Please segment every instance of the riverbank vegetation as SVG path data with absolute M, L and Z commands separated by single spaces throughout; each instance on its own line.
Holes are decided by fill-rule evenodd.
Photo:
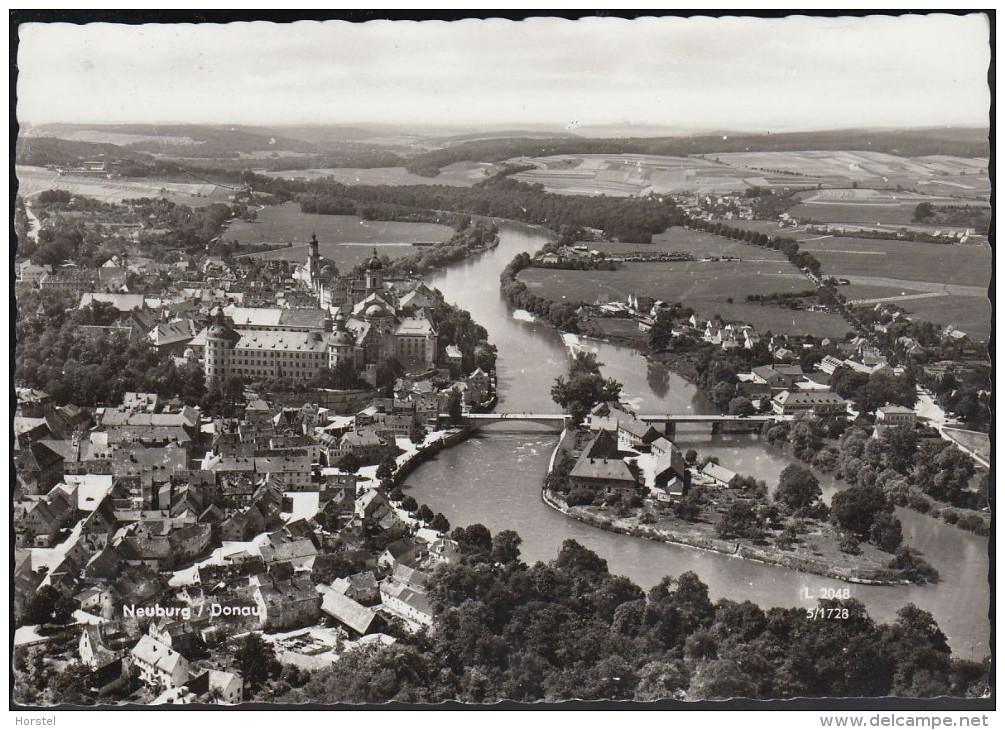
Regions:
M 828 619 L 802 608 L 761 608 L 750 601 L 710 600 L 707 587 L 693 572 L 665 578 L 647 592 L 627 579 L 610 573 L 606 561 L 573 540 L 566 540 L 554 560 L 528 565 L 520 559 L 520 535 L 508 530 L 493 534 L 479 524 L 451 532 L 461 550 L 460 560 L 437 569 L 428 591 L 436 611 L 434 630 L 400 637 L 394 646 L 350 653 L 330 668 L 309 673 L 271 689 L 269 698 L 282 702 L 353 703 L 458 701 L 480 703 L 500 701 L 625 700 L 904 696 L 981 696 L 987 689 L 987 664 L 953 658 L 945 637 L 930 614 L 909 604 L 890 625 L 875 622 L 857 600 L 821 600 L 819 607 L 845 619 Z
M 850 485 L 851 496 L 834 495 L 838 505 L 853 506 L 859 513 L 845 519 L 853 534 L 863 538 L 869 536 L 872 523 L 861 522 L 867 513 L 874 520 L 881 512 L 889 512 L 887 503 L 911 508 L 980 535 L 989 535 L 991 515 L 980 510 L 988 501 L 988 477 L 976 480 L 973 460 L 936 434 L 922 438 L 916 429 L 905 427 L 884 427 L 874 438 L 875 428 L 865 418 L 848 425 L 806 413 L 793 421 L 766 425 L 762 434 L 770 444 L 790 447 L 794 456 L 824 473 L 830 473 Z

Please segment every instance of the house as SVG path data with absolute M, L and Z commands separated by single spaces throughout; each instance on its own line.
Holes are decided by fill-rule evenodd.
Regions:
M 362 519 L 366 520 L 368 519 L 379 520 L 390 511 L 390 506 L 385 496 L 380 492 L 374 489 L 369 489 L 355 500 L 355 514 Z
M 888 404 L 881 407 L 876 410 L 876 425 L 888 427 L 901 426 L 912 428 L 916 425 L 917 419 L 917 413 L 912 409 L 897 405 L 892 405 Z
M 429 559 L 431 565 L 450 564 L 456 562 L 459 558 L 460 554 L 458 545 L 455 541 L 445 538 L 440 538 L 430 544 L 429 551 Z
M 649 451 L 650 444 L 658 438 L 661 434 L 653 425 L 642 420 L 629 413 L 611 408 L 611 416 L 617 419 L 617 429 L 618 445 L 621 450 L 628 450 Z
M 130 653 L 134 665 L 139 671 L 141 681 L 149 687 L 156 689 L 170 689 L 180 687 L 187 683 L 189 676 L 189 662 L 184 656 L 146 634 L 145 633 Z
M 368 605 L 379 601 L 379 586 L 373 571 L 368 570 L 351 575 L 345 578 L 339 578 L 332 582 L 331 586 L 332 590 L 347 596 L 356 602 Z
M 26 510 L 21 520 L 15 520 L 15 527 L 19 537 L 25 543 L 40 547 L 50 547 L 56 540 L 60 531 L 72 521 L 77 513 L 77 499 L 76 492 L 65 485 L 57 485 L 43 498 L 31 504 Z
M 117 596 L 113 588 L 105 582 L 99 582 L 98 584 L 88 587 L 78 592 L 73 598 L 80 604 L 80 610 L 95 615 L 101 615 L 112 610 L 113 604 Z
M 42 441 L 30 443 L 27 447 L 16 451 L 14 455 L 14 462 L 16 467 L 17 481 L 24 494 L 43 494 L 48 492 L 60 482 L 64 474 L 64 456 L 51 446 Z
M 304 569 L 308 570 L 312 567 L 318 551 L 311 539 L 304 537 L 287 541 L 279 541 L 270 536 L 270 542 L 260 548 L 263 560 L 268 564 L 283 562 L 291 564 L 294 569 Z
M 333 618 L 341 625 L 349 629 L 354 635 L 361 636 L 370 632 L 373 625 L 377 618 L 376 612 L 372 609 L 359 603 L 346 595 L 329 589 L 324 591 L 321 606 L 322 611 Z
M 431 602 L 426 594 L 412 586 L 393 580 L 386 580 L 381 585 L 382 608 L 393 615 L 423 626 L 429 626 L 433 624 L 434 612 Z
M 751 382 L 768 385 L 774 392 L 793 388 L 794 384 L 803 377 L 803 371 L 801 366 L 797 364 L 786 364 L 777 363 L 754 368 L 751 372 Z
M 413 538 L 402 538 L 390 544 L 378 557 L 378 566 L 385 569 L 389 569 L 399 563 L 413 567 L 426 557 L 428 553 L 428 546 L 423 542 Z
M 196 701 L 203 702 L 215 702 L 219 704 L 237 704 L 243 701 L 243 681 L 240 675 L 236 673 L 214 669 L 208 669 L 197 675 L 188 683 L 188 689 Z M 183 700 L 180 704 L 187 704 Z
M 572 488 L 603 489 L 607 491 L 618 490 L 634 490 L 638 485 L 637 480 L 625 461 L 617 458 L 610 459 L 590 457 L 584 454 L 575 464 L 569 475 L 569 481 Z
M 729 487 L 738 475 L 734 472 L 713 462 L 708 462 L 701 470 L 702 475 L 713 483 L 720 486 Z
M 820 415 L 842 415 L 847 413 L 848 402 L 843 398 L 835 393 L 827 391 L 806 391 L 792 392 L 785 390 L 773 398 L 772 405 L 774 413 L 782 415 L 793 415 L 808 412 L 814 412 Z
M 277 578 L 267 575 L 256 575 L 249 579 L 261 626 L 264 630 L 285 630 L 307 626 L 316 622 L 320 614 L 320 597 L 316 591 L 313 583 L 307 575 L 298 574 L 288 579 Z
M 99 624 L 83 624 L 80 638 L 78 642 L 78 655 L 82 663 L 94 670 L 98 669 L 122 658 L 134 641 L 118 622 L 106 622 Z

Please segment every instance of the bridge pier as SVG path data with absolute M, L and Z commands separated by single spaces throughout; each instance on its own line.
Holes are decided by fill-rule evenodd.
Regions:
M 711 435 L 719 435 L 723 433 L 723 429 L 724 425 L 722 422 L 713 422 L 709 425 L 711 425 Z
M 676 422 L 669 421 L 664 423 L 664 431 L 665 437 L 669 440 L 673 441 L 675 437 L 676 431 Z

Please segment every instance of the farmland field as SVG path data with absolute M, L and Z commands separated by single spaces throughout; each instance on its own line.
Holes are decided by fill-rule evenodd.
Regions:
M 364 221 L 358 216 L 303 214 L 296 203 L 287 203 L 281 206 L 269 206 L 260 211 L 256 222 L 238 220 L 232 223 L 225 233 L 227 238 L 254 245 L 273 244 L 279 247 L 291 242 L 292 247 L 255 255 L 261 258 L 303 261 L 311 235 L 317 233 L 320 254 L 333 260 L 340 269 L 350 268 L 368 255 L 375 245 L 380 254 L 395 258 L 415 253 L 416 249 L 412 244 L 417 242 L 436 243 L 449 239 L 455 231 L 440 224 L 379 221 Z
M 983 198 L 990 193 L 990 181 L 987 175 L 988 161 L 983 158 L 966 158 L 946 156 L 902 157 L 884 153 L 861 151 L 803 151 L 791 152 L 723 153 L 709 156 L 738 168 L 770 170 L 837 182 L 893 187 L 898 184 L 910 188 L 920 185 L 930 186 L 932 194 L 959 197 Z
M 619 253 L 673 251 L 686 252 L 691 254 L 696 258 L 711 256 L 721 257 L 726 256 L 759 261 L 786 261 L 784 255 L 774 250 L 757 248 L 742 242 L 730 240 L 720 236 L 681 227 L 674 227 L 662 233 L 654 235 L 651 244 L 604 242 L 584 242 L 589 248 L 607 253 Z
M 787 211 L 798 220 L 814 220 L 822 223 L 882 225 L 912 225 L 915 208 L 920 202 L 928 202 L 934 205 L 959 204 L 964 202 L 974 205 L 986 205 L 985 201 L 977 199 L 965 201 L 942 195 L 920 195 L 916 193 L 880 190 L 843 188 L 821 190 L 798 194 L 802 201 Z
M 332 177 L 338 182 L 350 185 L 356 184 L 363 185 L 448 185 L 468 188 L 498 171 L 498 166 L 488 163 L 458 162 L 443 168 L 437 177 L 431 178 L 412 174 L 402 167 L 384 168 L 334 168 L 274 171 L 261 173 L 268 176 L 296 179 L 314 179 Z
M 944 245 L 886 240 L 875 240 L 847 237 L 827 237 L 811 236 L 810 240 L 802 240 L 800 245 L 818 258 L 825 274 L 850 280 L 852 285 L 840 287 L 840 291 L 850 300 L 886 299 L 911 315 L 943 325 L 954 325 L 977 338 L 986 338 L 990 333 L 991 306 L 986 294 L 991 270 L 991 248 L 986 245 Z
M 740 169 L 704 158 L 649 155 L 612 154 L 608 155 L 566 155 L 532 158 L 515 158 L 509 162 L 535 164 L 539 168 L 512 175 L 515 180 L 542 184 L 549 192 L 583 195 L 605 195 L 613 197 L 622 197 L 652 193 L 680 193 L 684 192 L 707 193 L 739 192 L 754 185 L 815 185 L 817 180 L 809 181 L 799 178 L 769 174 L 767 180 L 764 172 Z
M 957 284 L 985 288 L 989 282 L 991 267 L 991 249 L 985 245 L 943 245 L 916 242 L 834 236 L 824 237 L 817 234 L 795 235 L 801 247 L 814 255 L 820 262 L 825 274 L 838 277 L 867 276 L 943 284 Z
M 811 333 L 842 338 L 850 328 L 840 316 L 825 312 L 794 311 L 745 301 L 747 294 L 768 294 L 778 292 L 795 292 L 813 288 L 808 280 L 787 263 L 717 262 L 663 262 L 642 264 L 626 264 L 616 271 L 574 271 L 531 268 L 521 272 L 519 278 L 526 283 L 533 293 L 558 301 L 606 302 L 626 299 L 629 294 L 647 295 L 670 302 L 679 301 L 693 308 L 704 318 L 719 314 L 726 319 L 750 324 L 762 332 L 769 330 L 778 333 Z
M 28 196 L 49 189 L 62 189 L 74 194 L 89 196 L 107 202 L 117 203 L 124 199 L 145 197 L 166 198 L 177 204 L 200 206 L 218 202 L 228 202 L 233 190 L 207 183 L 170 182 L 140 178 L 109 179 L 97 177 L 62 175 L 42 167 L 17 166 L 16 171 L 21 195 Z

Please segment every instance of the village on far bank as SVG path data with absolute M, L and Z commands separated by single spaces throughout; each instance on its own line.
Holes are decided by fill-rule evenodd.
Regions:
M 34 277 L 30 262 L 22 265 L 17 289 L 22 302 L 57 287 L 86 326 L 147 340 L 172 358 L 177 372 L 199 372 L 208 386 L 203 407 L 150 392 L 125 392 L 120 401 L 93 408 L 78 407 L 38 388 L 19 386 L 15 419 L 14 564 L 15 666 L 27 704 L 131 702 L 152 703 L 241 702 L 277 661 L 285 674 L 327 667 L 346 653 L 385 643 L 432 624 L 433 607 L 425 589 L 432 569 L 458 559 L 448 520 L 403 493 L 398 484 L 413 466 L 465 436 L 464 415 L 495 406 L 494 351 L 482 328 L 419 280 L 389 274 L 375 250 L 355 272 L 341 274 L 319 252 L 314 238 L 305 261 L 295 268 L 205 256 L 198 267 L 117 258 L 87 274 Z M 153 277 L 163 282 L 159 297 L 121 291 Z M 44 297 L 34 316 L 48 316 Z

